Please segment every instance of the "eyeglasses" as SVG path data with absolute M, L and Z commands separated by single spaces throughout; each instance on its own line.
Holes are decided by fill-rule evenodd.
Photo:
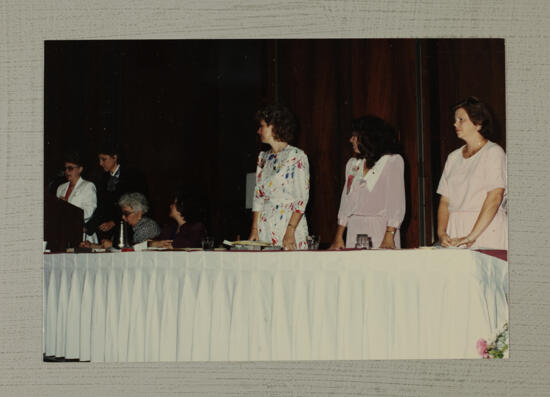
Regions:
M 133 212 L 123 211 L 122 214 L 122 216 L 127 217 L 132 214 L 135 212 Z
M 71 171 L 75 169 L 76 168 L 78 167 L 70 166 L 65 166 L 64 169 L 65 170 Z

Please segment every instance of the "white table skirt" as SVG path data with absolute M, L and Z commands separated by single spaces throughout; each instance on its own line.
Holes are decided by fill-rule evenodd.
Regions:
M 95 361 L 288 360 L 478 358 L 476 343 L 479 338 L 494 339 L 500 327 L 508 321 L 507 289 L 508 279 L 507 262 L 470 250 L 449 249 L 429 250 L 418 249 L 329 252 L 138 252 L 91 254 L 53 254 L 44 256 L 44 351 L 45 355 Z

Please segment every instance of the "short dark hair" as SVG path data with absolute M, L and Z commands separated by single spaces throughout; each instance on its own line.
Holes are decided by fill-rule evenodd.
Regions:
M 393 154 L 398 152 L 397 138 L 395 130 L 389 123 L 378 117 L 369 115 L 352 120 L 352 134 L 358 136 L 358 142 L 357 142 L 359 153 L 357 157 L 366 159 L 367 168 L 372 168 L 378 159 L 385 154 Z
M 75 164 L 82 167 L 84 166 L 80 153 L 76 151 L 68 151 L 64 153 L 63 157 L 63 161 L 69 163 Z
M 116 154 L 118 158 L 122 157 L 120 155 L 120 147 L 118 143 L 114 141 L 110 140 L 106 140 L 106 141 L 101 142 L 98 148 L 97 153 L 100 154 L 106 154 L 112 157 Z
M 283 142 L 291 142 L 294 138 L 297 127 L 296 119 L 289 109 L 283 105 L 279 104 L 272 104 L 264 107 L 257 111 L 255 117 L 258 122 L 264 120 L 267 125 L 273 125 L 273 135 L 276 140 Z
M 473 96 L 467 98 L 460 101 L 452 107 L 452 113 L 456 112 L 460 108 L 464 109 L 473 124 L 481 126 L 480 133 L 484 138 L 492 140 L 495 134 L 491 112 L 487 105 L 482 102 L 477 98 Z
M 188 189 L 184 188 L 180 188 L 176 193 L 174 198 L 177 211 L 184 217 L 186 221 L 191 223 L 198 222 L 205 224 L 207 223 L 208 205 L 206 200 Z

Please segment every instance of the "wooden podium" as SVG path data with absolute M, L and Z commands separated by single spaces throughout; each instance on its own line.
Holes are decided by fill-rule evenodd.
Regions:
M 45 191 L 44 204 L 44 241 L 48 242 L 47 248 L 52 252 L 66 251 L 67 248 L 76 248 L 83 239 L 83 229 L 84 225 L 82 209 L 62 200 Z

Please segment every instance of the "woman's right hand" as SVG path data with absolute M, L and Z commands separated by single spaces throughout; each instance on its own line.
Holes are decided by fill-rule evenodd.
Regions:
M 250 241 L 257 241 L 259 240 L 259 236 L 257 228 L 252 228 L 250 234 L 249 238 L 247 239 Z
M 443 247 L 447 247 L 454 246 L 450 237 L 447 233 L 444 233 L 440 235 L 439 236 L 440 245 Z
M 340 250 L 345 248 L 345 244 L 343 238 L 340 237 L 336 237 L 329 248 L 329 250 Z

